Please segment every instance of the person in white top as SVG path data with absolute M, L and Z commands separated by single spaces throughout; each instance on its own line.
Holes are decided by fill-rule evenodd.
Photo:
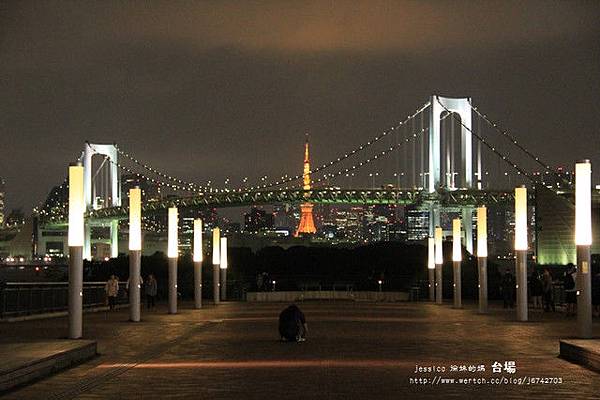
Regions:
M 105 290 L 108 300 L 109 306 L 109 310 L 115 310 L 116 301 L 119 289 L 119 282 L 116 276 L 113 274 L 107 282 L 105 286 Z

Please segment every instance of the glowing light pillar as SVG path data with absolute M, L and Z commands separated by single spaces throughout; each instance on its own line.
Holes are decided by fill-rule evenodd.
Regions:
M 193 227 L 193 251 L 194 273 L 194 290 L 195 308 L 198 309 L 202 307 L 202 264 L 203 260 L 202 239 L 202 219 L 195 219 Z
M 461 269 L 462 256 L 461 247 L 461 220 L 457 218 L 453 220 L 453 274 L 454 304 L 454 308 L 461 308 L 462 306 Z
M 581 338 L 592 338 L 592 313 L 591 290 L 591 264 L 590 249 L 592 242 L 591 211 L 591 164 L 589 160 L 584 160 L 576 163 L 575 180 L 575 243 L 577 247 L 577 314 L 578 336 Z
M 176 207 L 172 207 L 168 209 L 168 288 L 168 314 L 177 314 L 177 272 L 178 250 L 178 211 Z
M 467 207 L 462 208 L 462 217 L 464 233 L 464 245 L 466 250 L 470 255 L 474 254 L 473 241 L 473 208 L 469 206 L 465 206 Z
M 213 274 L 213 296 L 215 304 L 219 304 L 220 302 L 219 294 L 220 278 L 220 266 L 219 268 L 220 260 L 220 229 L 217 227 L 212 230 L 212 240 L 213 248 L 212 252 Z
M 435 270 L 436 280 L 435 284 L 436 290 L 436 304 L 443 304 L 443 299 L 442 270 L 443 258 L 442 235 L 442 228 L 438 226 L 435 229 L 435 233 L 434 237 L 435 243 Z
M 516 263 L 516 269 L 517 319 L 519 321 L 528 321 L 527 289 L 527 252 L 528 248 L 527 225 L 527 190 L 524 185 L 515 189 L 515 241 Z
M 140 296 L 141 284 L 140 280 L 141 272 L 141 252 L 142 248 L 141 227 L 141 189 L 137 187 L 129 190 L 129 300 L 130 320 L 136 322 L 140 322 Z
M 435 240 L 433 237 L 429 237 L 428 240 L 428 265 L 427 263 L 428 268 L 429 288 L 429 300 L 434 303 L 435 299 Z
M 227 238 L 223 236 L 220 240 L 220 276 L 221 280 L 220 285 L 220 300 L 226 300 L 227 296 L 226 283 L 227 285 L 227 277 L 228 259 Z
M 479 303 L 478 313 L 486 313 L 488 306 L 488 296 L 487 273 L 487 258 L 488 254 L 487 237 L 487 210 L 485 206 L 477 207 L 477 254 L 479 278 L 478 276 Z
M 69 299 L 69 338 L 76 339 L 82 337 L 82 313 L 83 281 L 83 257 L 84 235 L 84 214 L 85 210 L 84 189 L 84 170 L 81 164 L 69 165 L 69 178 L 68 231 L 69 261 L 69 287 L 68 291 Z
M 117 220 L 112 220 L 110 223 L 110 246 L 111 258 L 117 258 L 119 250 L 118 249 L 118 235 L 119 221 Z

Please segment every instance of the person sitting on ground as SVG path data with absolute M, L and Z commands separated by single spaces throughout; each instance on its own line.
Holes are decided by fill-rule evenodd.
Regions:
M 282 311 L 279 316 L 279 332 L 282 340 L 301 342 L 301 341 L 305 341 L 305 336 L 307 332 L 307 326 L 304 314 L 302 312 L 294 303 Z
M 567 317 L 576 315 L 576 306 L 577 302 L 576 289 L 576 270 L 574 265 L 571 263 L 567 265 L 567 272 L 565 273 L 563 286 L 565 291 L 566 315 Z

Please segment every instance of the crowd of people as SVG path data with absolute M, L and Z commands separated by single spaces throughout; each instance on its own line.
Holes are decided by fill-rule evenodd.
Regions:
M 536 268 L 532 273 L 528 279 L 528 293 L 531 298 L 532 309 L 542 309 L 546 312 L 552 312 L 556 311 L 556 300 L 555 286 L 561 286 L 564 291 L 564 303 L 566 316 L 571 317 L 576 316 L 577 298 L 577 268 L 572 264 L 568 264 L 563 276 L 556 280 L 548 268 L 541 270 Z M 502 277 L 500 288 L 502 295 L 504 308 L 513 308 L 515 304 L 515 277 L 510 269 L 507 268 Z M 592 273 L 592 295 L 593 315 L 600 318 L 600 269 Z

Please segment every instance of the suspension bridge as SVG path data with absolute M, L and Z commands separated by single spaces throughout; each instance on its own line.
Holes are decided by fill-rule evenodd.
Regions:
M 121 192 L 122 176 L 133 177 L 137 183 L 145 182 L 159 189 L 161 195 L 145 199 L 141 210 L 145 219 L 172 206 L 184 209 L 220 208 L 283 203 L 287 204 L 412 205 L 428 211 L 429 236 L 433 236 L 435 226 L 440 226 L 440 211 L 450 206 L 462 214 L 466 250 L 473 253 L 473 211 L 476 206 L 512 201 L 514 187 L 523 184 L 549 188 L 555 191 L 554 183 L 559 181 L 562 195 L 571 191 L 571 183 L 518 141 L 515 135 L 503 128 L 475 106 L 470 98 L 452 98 L 433 95 L 414 112 L 393 126 L 380 132 L 363 143 L 316 167 L 309 167 L 307 146 L 304 170 L 301 174 L 285 175 L 268 182 L 264 175 L 257 184 L 249 185 L 246 178 L 238 188 L 213 186 L 211 181 L 204 185 L 173 176 L 142 161 L 116 144 L 97 144 L 86 142 L 82 154 L 77 161 L 83 164 L 86 211 L 86 238 L 83 255 L 90 259 L 91 228 L 99 226 L 110 228 L 111 256 L 117 257 L 119 221 L 128 218 L 128 204 Z M 63 229 L 67 223 L 67 203 L 64 195 L 68 190 L 66 181 L 55 190 L 56 195 L 37 210 L 39 229 Z

